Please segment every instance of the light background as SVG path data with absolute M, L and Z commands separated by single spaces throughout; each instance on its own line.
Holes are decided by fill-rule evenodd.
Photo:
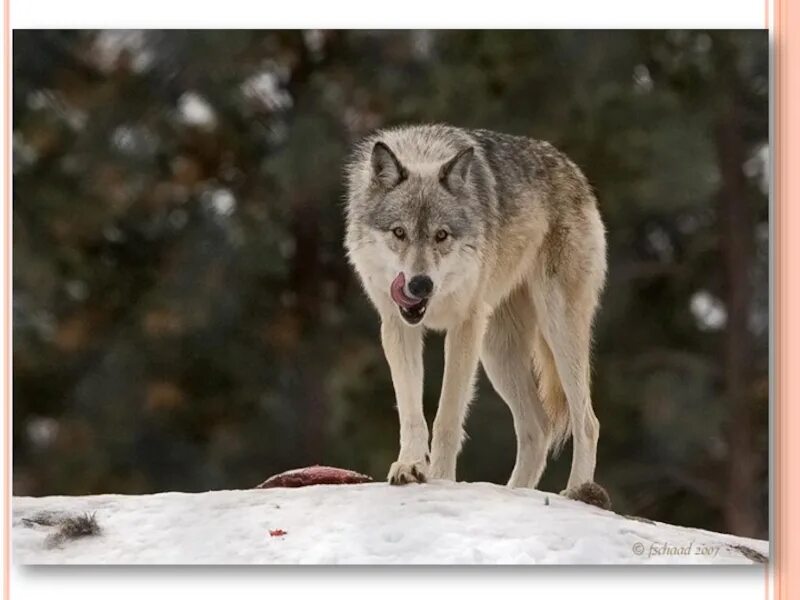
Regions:
M 762 568 L 583 568 L 571 567 L 549 568 L 318 568 L 314 569 L 240 568 L 93 568 L 17 568 L 11 570 L 12 598 L 125 598 L 190 596 L 194 599 L 229 597 L 313 594 L 326 597 L 371 598 L 427 597 L 439 594 L 473 597 L 503 594 L 592 598 L 694 598 L 723 597 L 730 600 L 768 597 L 766 571 Z M 125 28 L 148 27 L 171 28 L 278 28 L 283 27 L 354 28 L 593 28 L 763 28 L 772 11 L 763 0 L 673 0 L 669 2 L 562 0 L 553 3 L 492 0 L 480 10 L 465 3 L 411 0 L 398 3 L 351 0 L 334 2 L 294 0 L 285 4 L 239 0 L 228 0 L 224 3 L 141 0 L 135 2 L 14 0 L 10 8 L 12 28 Z M 11 250 L 6 237 L 7 213 L 2 211 L 3 251 Z M 8 298 L 5 276 L 2 282 L 2 297 Z M 3 371 L 3 389 L 8 391 Z M 3 452 L 8 448 L 3 435 Z M 4 143 L 2 161 L 6 160 Z

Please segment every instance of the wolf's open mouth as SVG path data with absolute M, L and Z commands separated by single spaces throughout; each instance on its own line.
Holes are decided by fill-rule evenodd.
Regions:
M 427 300 L 422 300 L 412 308 L 408 309 L 400 307 L 400 312 L 404 319 L 410 324 L 418 324 L 422 319 L 424 317 L 427 305 Z
M 392 298 L 398 306 L 402 317 L 410 324 L 416 324 L 420 322 L 424 316 L 427 306 L 428 300 L 415 298 L 408 295 L 405 291 L 405 275 L 401 272 L 393 281 L 390 288 L 390 294 Z

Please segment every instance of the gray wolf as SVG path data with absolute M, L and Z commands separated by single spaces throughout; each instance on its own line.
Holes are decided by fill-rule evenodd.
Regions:
M 537 487 L 550 450 L 557 451 L 571 434 L 574 448 L 566 495 L 593 481 L 599 428 L 590 397 L 590 333 L 607 269 L 605 232 L 594 194 L 584 174 L 570 159 L 547 142 L 483 130 L 469 130 L 443 125 L 420 125 L 377 131 L 357 144 L 347 168 L 346 227 L 345 247 L 350 261 L 381 318 L 381 340 L 393 381 L 400 421 L 400 451 L 387 476 L 391 484 L 422 482 L 429 478 L 455 480 L 456 462 L 464 437 L 464 420 L 471 400 L 479 362 L 512 413 L 517 442 L 516 462 L 508 484 L 514 487 Z M 426 329 L 446 331 L 443 384 L 429 446 L 429 430 L 423 414 L 423 337 Z

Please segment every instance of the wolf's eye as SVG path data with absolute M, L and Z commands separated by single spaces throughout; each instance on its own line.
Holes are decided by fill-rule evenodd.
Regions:
M 398 239 L 400 240 L 404 240 L 406 236 L 406 233 L 403 227 L 395 227 L 392 231 L 393 235 Z
M 442 242 L 446 240 L 447 239 L 449 235 L 447 231 L 443 229 L 439 229 L 435 234 L 435 240 L 438 242 Z

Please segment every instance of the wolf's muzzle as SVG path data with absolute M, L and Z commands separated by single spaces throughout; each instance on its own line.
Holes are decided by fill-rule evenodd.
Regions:
M 393 281 L 390 287 L 390 294 L 392 298 L 397 305 L 402 316 L 407 323 L 414 325 L 420 322 L 424 316 L 426 311 L 428 301 L 428 297 L 417 295 L 423 293 L 429 296 L 432 291 L 434 283 L 426 276 L 416 276 L 409 281 L 408 292 L 406 294 L 406 288 L 405 276 L 401 271 Z M 412 287 L 411 283 L 417 280 L 414 286 L 416 293 Z

